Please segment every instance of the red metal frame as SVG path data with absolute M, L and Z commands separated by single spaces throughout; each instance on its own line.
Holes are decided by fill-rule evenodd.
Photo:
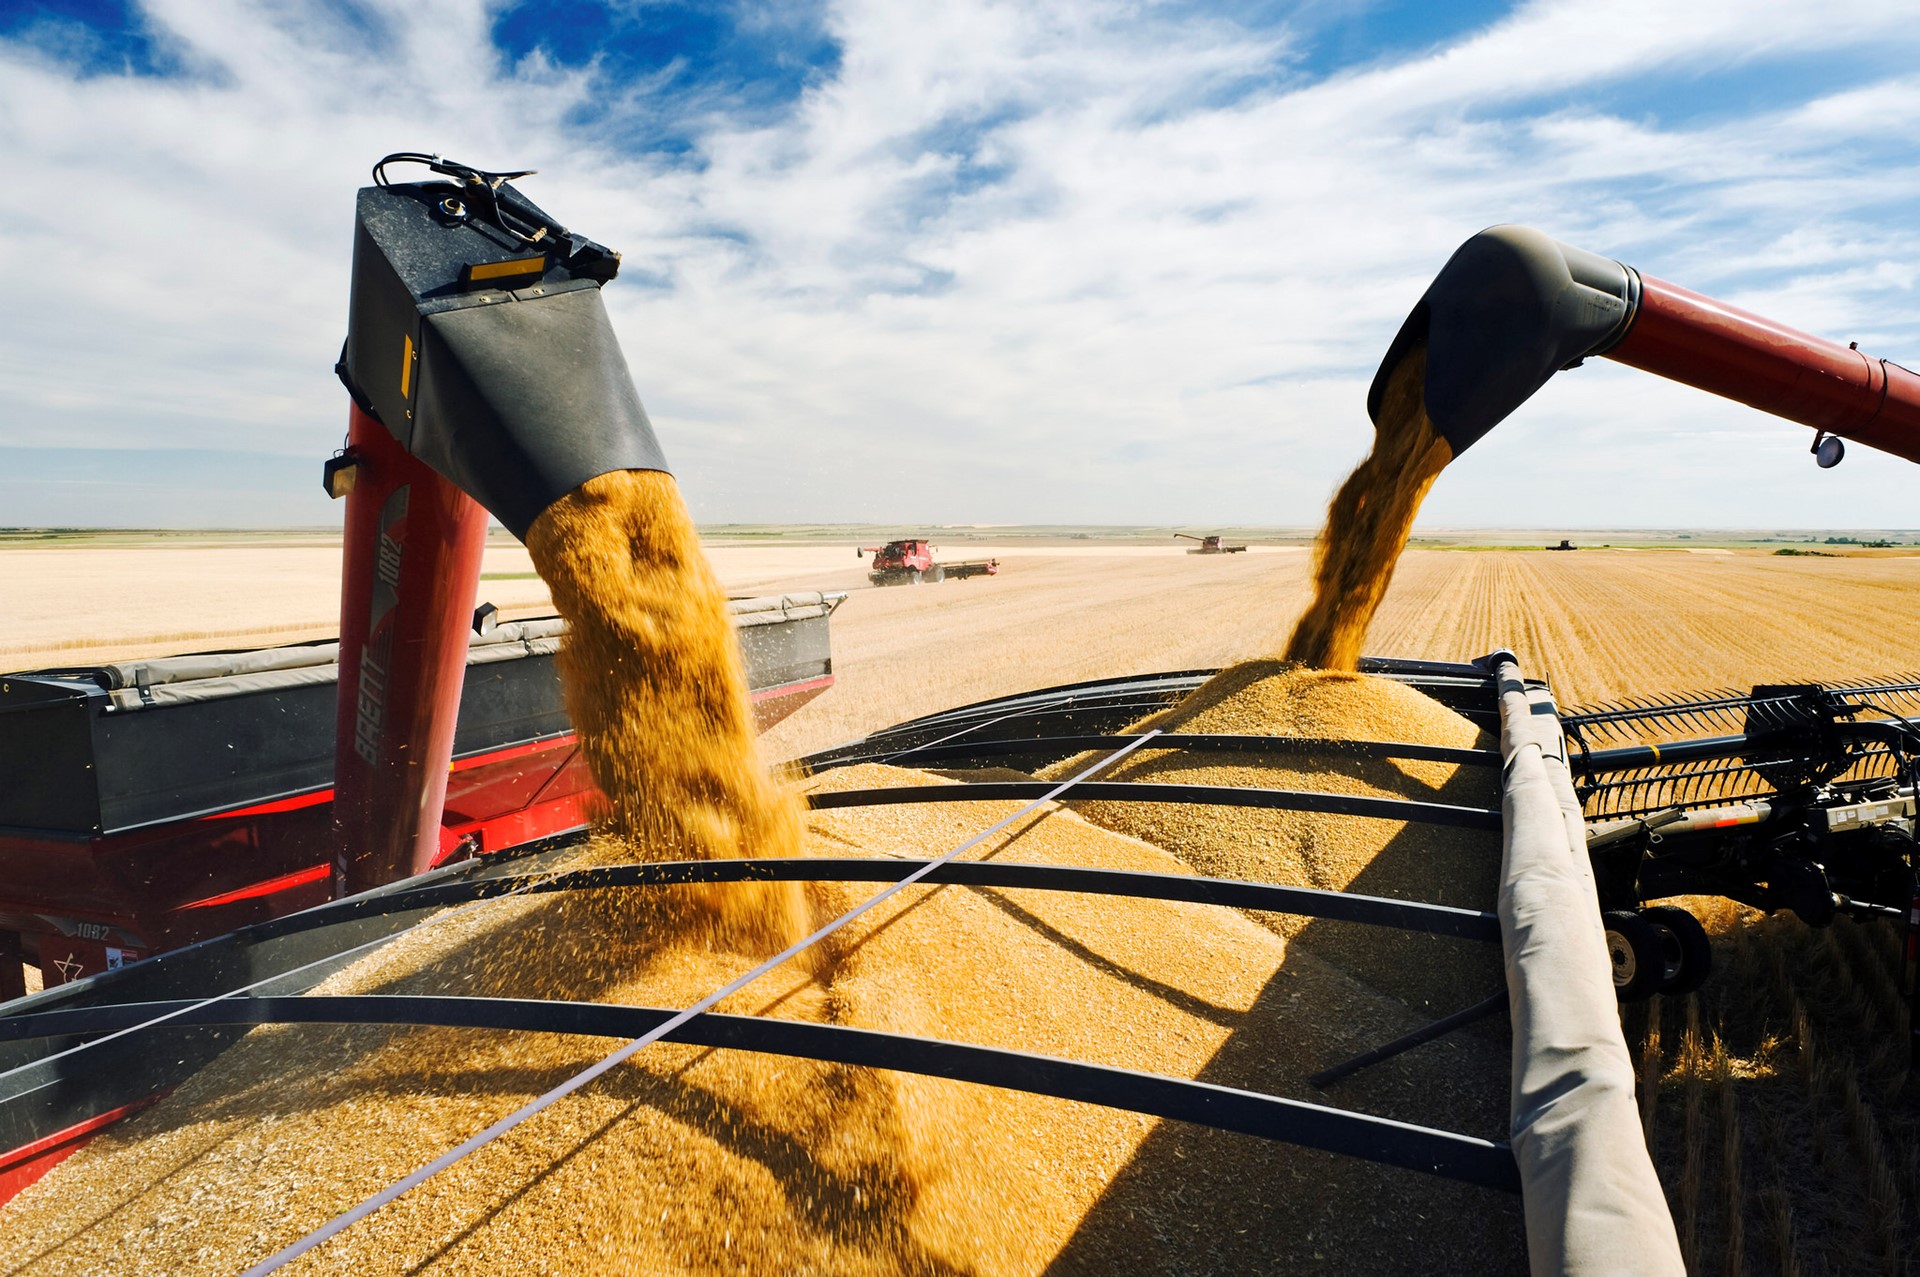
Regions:
M 334 897 L 335 790 L 322 790 L 118 834 L 66 838 L 0 832 L 0 934 L 17 933 L 49 985 L 99 973 L 112 963 L 130 961 L 325 902 Z M 572 733 L 461 758 L 441 770 L 443 797 L 440 819 L 431 827 L 431 867 L 449 860 L 508 849 L 587 824 L 597 795 Z M 753 695 L 757 725 L 763 731 L 825 691 L 834 681 L 826 676 L 760 690 Z M 0 999 L 24 990 L 0 987 Z
M 100 1130 L 159 1101 L 166 1092 L 100 1113 L 41 1139 L 0 1154 L 0 1204 L 4 1204 L 67 1158 L 81 1149 Z
M 1806 333 L 1644 274 L 1637 314 L 1627 335 L 1605 357 L 1913 461 L 1920 461 L 1920 376 L 1898 365 Z

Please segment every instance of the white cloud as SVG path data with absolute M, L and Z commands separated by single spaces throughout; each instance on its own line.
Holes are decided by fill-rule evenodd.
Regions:
M 344 324 L 352 191 L 378 154 L 418 146 L 482 164 L 543 169 L 524 188 L 558 215 L 625 252 L 630 275 L 607 292 L 641 390 L 700 515 L 713 519 L 818 519 L 1317 522 L 1325 495 L 1367 442 L 1363 388 L 1397 323 L 1454 245 L 1488 222 L 1519 220 L 1674 279 L 1897 357 L 1914 349 L 1914 150 L 1887 126 L 1912 115 L 1920 80 L 1890 75 L 1814 98 L 1784 73 L 1776 108 L 1695 125 L 1604 104 L 1635 83 L 1681 90 L 1716 72 L 1817 51 L 1871 50 L 1882 65 L 1920 43 L 1902 5 L 1534 3 L 1452 46 L 1311 81 L 1295 68 L 1302 38 L 1090 0 L 1058 5 L 845 3 L 830 11 L 842 66 L 778 120 L 732 121 L 717 97 L 669 104 L 533 58 L 503 66 L 478 3 L 368 3 L 371 27 L 345 26 L 329 7 L 167 0 L 148 9 L 191 77 L 79 79 L 22 48 L 0 44 L 0 124 L 10 181 L 0 192 L 0 264 L 24 301 L 0 315 L 0 445 L 217 448 L 283 454 L 298 467 L 336 446 L 346 404 L 329 371 Z M 1558 383 L 1459 463 L 1431 500 L 1429 523 L 1902 523 L 1910 472 L 1857 448 L 1841 475 L 1814 475 L 1798 431 L 1625 372 Z M 620 112 L 706 114 L 690 163 L 618 151 Z M 1729 449 L 1718 431 L 1741 432 L 1779 446 Z

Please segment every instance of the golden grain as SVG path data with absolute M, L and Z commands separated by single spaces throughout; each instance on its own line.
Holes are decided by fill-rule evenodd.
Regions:
M 1425 347 L 1416 347 L 1392 369 L 1379 409 L 1374 447 L 1333 497 L 1316 551 L 1314 599 L 1295 627 L 1283 658 L 1318 668 L 1347 671 L 1356 669 L 1371 621 L 1383 601 L 1423 498 L 1452 457 L 1451 448 L 1427 419 L 1424 401 Z

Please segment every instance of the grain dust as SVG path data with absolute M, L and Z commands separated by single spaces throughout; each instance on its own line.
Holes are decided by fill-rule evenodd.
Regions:
M 615 471 L 590 480 L 543 511 L 527 532 L 527 547 L 570 629 L 557 658 L 569 716 L 605 804 L 599 826 L 645 859 L 713 859 L 800 854 L 803 814 L 797 798 L 774 783 L 756 748 L 749 693 L 723 590 L 701 551 L 694 525 L 671 475 L 653 471 Z M 796 884 L 714 885 L 690 891 L 717 923 L 772 952 L 797 939 L 809 929 L 801 891 Z

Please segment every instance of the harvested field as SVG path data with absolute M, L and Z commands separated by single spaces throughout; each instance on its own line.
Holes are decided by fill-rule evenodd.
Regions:
M 301 641 L 339 634 L 341 541 L 335 536 L 182 537 L 0 546 L 0 596 L 8 600 L 8 627 L 0 637 L 0 669 L 12 670 Z M 552 612 L 546 587 L 536 576 L 522 546 L 490 543 L 483 564 L 483 593 L 510 617 Z
M 914 715 L 1042 685 L 1159 669 L 1213 667 L 1272 653 L 1308 602 L 1310 554 L 1260 546 L 1241 556 L 1187 556 L 1176 547 L 1035 548 L 978 543 L 965 553 L 1003 556 L 1001 576 L 920 588 L 873 589 L 849 546 L 716 547 L 709 554 L 730 593 L 836 588 L 852 595 L 833 618 L 836 688 L 768 735 L 768 751 L 778 758 L 822 748 Z M 1920 556 L 1776 557 L 1766 551 L 1588 550 L 1572 553 L 1414 549 L 1403 555 L 1366 647 L 1382 655 L 1459 660 L 1511 645 L 1530 674 L 1550 678 L 1563 704 L 1578 705 L 1642 691 L 1682 691 L 1808 676 L 1893 674 L 1920 667 Z M 309 546 L 305 558 L 259 545 L 174 546 L 116 548 L 0 546 L 0 593 L 14 606 L 0 656 L 5 668 L 284 641 L 336 632 L 338 549 Z M 483 594 L 516 614 L 552 610 L 538 579 L 483 580 Z M 531 562 L 517 545 L 489 548 L 486 573 L 531 574 Z
M 1579 705 L 1641 691 L 1683 691 L 1809 677 L 1902 673 L 1920 666 L 1920 557 L 1784 558 L 1753 552 L 1708 556 L 1677 551 L 1485 552 L 1412 549 L 1403 555 L 1366 647 L 1374 654 L 1459 661 L 1510 645 L 1531 675 L 1549 678 L 1564 705 Z M 1271 654 L 1309 598 L 1310 555 L 1258 551 L 1244 555 L 1184 558 L 1039 558 L 1016 560 L 990 581 L 856 593 L 833 618 L 837 688 L 769 735 L 771 752 L 788 756 L 820 748 L 911 716 L 1037 686 L 1145 671 L 1211 667 Z
M 1764 916 L 1724 900 L 1681 900 L 1706 922 L 1713 937 L 1716 970 L 1704 988 L 1681 999 L 1657 997 L 1622 1011 L 1629 1048 L 1638 1064 L 1645 1131 L 1692 1274 L 1870 1274 L 1897 1277 L 1914 1271 L 1920 1244 L 1920 1099 L 1905 1047 L 1909 1012 L 1900 991 L 1902 934 L 1897 927 L 1841 919 L 1816 931 L 1789 914 Z

